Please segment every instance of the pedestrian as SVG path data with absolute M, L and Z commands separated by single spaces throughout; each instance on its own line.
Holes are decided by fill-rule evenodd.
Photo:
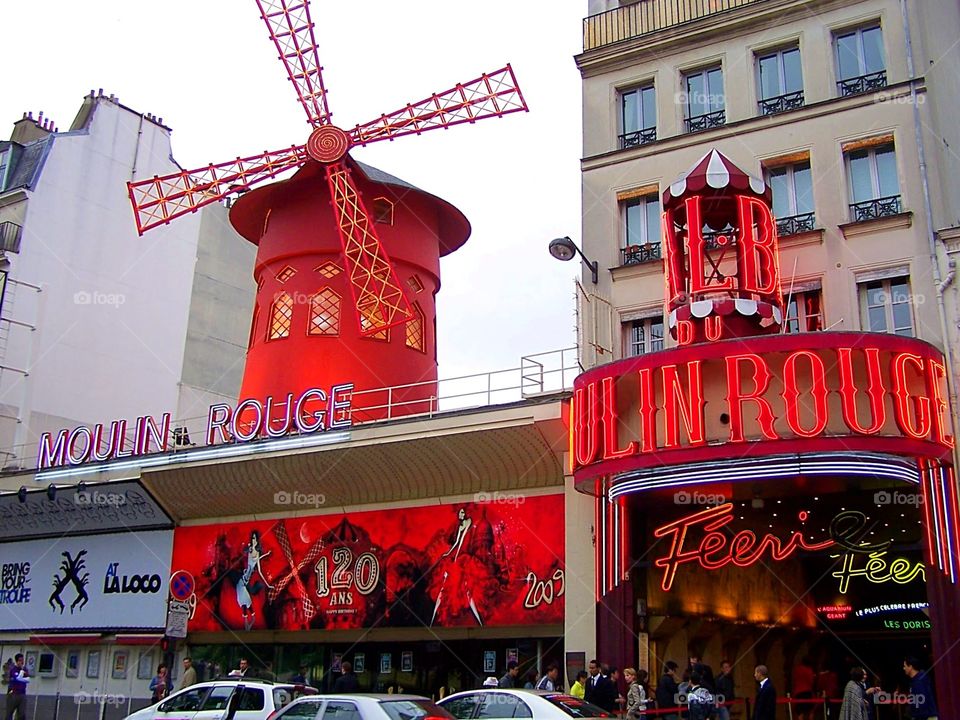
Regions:
M 193 666 L 191 657 L 185 657 L 182 662 L 183 666 L 183 672 L 179 683 L 177 689 L 181 690 L 196 684 L 198 681 L 196 669 Z
M 547 667 L 544 675 L 536 686 L 536 689 L 549 692 L 555 692 L 558 690 L 559 670 L 559 666 L 555 663 L 551 663 Z
M 598 672 L 594 679 L 593 699 L 589 701 L 606 711 L 612 713 L 616 712 L 618 692 L 610 676 L 610 670 L 606 665 L 597 663 Z
M 689 653 L 689 669 L 691 672 L 695 671 L 699 672 L 702 679 L 701 683 L 712 694 L 716 693 L 715 677 L 712 668 L 701 660 L 700 655 L 696 653 Z
M 814 686 L 816 678 L 812 660 L 808 657 L 803 657 L 798 665 L 794 668 L 792 680 L 792 698 L 801 702 L 797 703 L 796 712 L 797 720 L 812 720 L 814 705 L 812 701 L 814 696 Z
M 229 673 L 229 677 L 233 678 L 236 677 L 253 677 L 253 672 L 250 668 L 247 658 L 240 657 L 238 669 L 234 669 Z
M 14 663 L 9 669 L 6 675 L 8 683 L 5 720 L 12 720 L 15 712 L 17 720 L 27 720 L 27 704 L 26 689 L 30 679 L 29 673 L 24 666 L 24 657 L 22 653 L 17 653 L 14 658 Z
M 152 704 L 158 703 L 166 697 L 172 689 L 172 683 L 169 677 L 167 665 L 162 663 L 158 666 L 157 675 L 150 681 L 149 688 L 152 694 L 151 699 Z
M 915 657 L 907 657 L 903 663 L 904 672 L 910 680 L 910 690 L 908 698 L 908 703 L 910 707 L 910 717 L 916 720 L 937 720 L 938 712 L 935 700 L 934 691 L 929 675 L 923 668 L 921 661 Z
M 769 678 L 769 672 L 767 666 L 763 665 L 757 665 L 754 672 L 754 677 L 759 685 L 755 701 L 753 720 L 776 720 L 776 703 L 777 697 L 775 688 Z
M 842 704 L 840 710 L 840 720 L 867 720 L 867 710 L 865 692 L 862 684 L 865 676 L 864 670 L 859 667 L 853 667 L 850 673 L 850 678 L 845 688 Z
M 528 671 L 526 676 L 526 680 L 524 684 L 524 689 L 528 689 L 532 690 L 536 688 L 538 677 L 538 673 L 534 668 Z
M 678 707 L 679 701 L 679 677 L 678 673 L 679 665 L 674 661 L 670 660 L 665 663 L 664 668 L 656 689 L 656 706 L 658 711 L 662 711 L 670 708 L 674 708 Z M 673 713 L 660 716 L 665 720 L 677 720 L 677 714 Z
M 305 666 L 301 666 L 295 674 L 291 676 L 291 683 L 301 685 L 305 685 L 307 681 L 306 675 L 308 668 Z
M 512 689 L 517 687 L 519 675 L 520 674 L 519 663 L 515 660 L 510 660 L 507 664 L 507 672 L 498 680 L 498 687 L 505 689 Z
M 585 689 L 585 701 L 596 704 L 595 699 L 597 679 L 600 677 L 600 664 L 598 660 L 594 659 L 588 663 L 588 671 L 589 677 Z
M 609 678 L 613 686 L 615 696 L 614 700 L 615 704 L 615 710 L 621 717 L 624 713 L 625 709 L 626 699 L 624 695 L 621 691 L 620 674 L 619 669 L 615 667 L 609 667 L 606 674 Z
M 698 670 L 692 670 L 690 674 L 690 682 L 686 694 L 689 711 L 689 720 L 709 720 L 714 717 L 715 703 L 713 695 L 703 683 L 703 677 Z
M 352 663 L 347 660 L 341 661 L 341 674 L 334 683 L 333 690 L 334 693 L 354 693 L 359 691 L 359 682 L 357 676 L 352 670 Z
M 626 718 L 629 720 L 639 720 L 646 717 L 645 711 L 647 703 L 645 687 L 641 684 L 639 673 L 633 668 L 624 668 L 624 677 L 627 684 L 626 707 Z M 645 670 L 640 672 L 645 674 Z
M 578 671 L 574 682 L 571 686 L 570 694 L 573 696 L 582 700 L 585 699 L 585 690 L 589 675 L 585 670 Z
M 735 697 L 735 688 L 732 667 L 731 663 L 727 660 L 722 660 L 720 667 L 721 671 L 716 678 L 716 684 L 718 709 L 717 716 L 718 720 L 730 720 L 730 706 L 726 704 L 734 701 Z

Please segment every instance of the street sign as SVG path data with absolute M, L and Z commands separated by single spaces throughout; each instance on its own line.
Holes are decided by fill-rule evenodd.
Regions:
M 168 607 L 165 633 L 168 637 L 175 638 L 185 638 L 187 635 L 187 627 L 191 609 L 189 603 L 184 601 L 170 600 Z

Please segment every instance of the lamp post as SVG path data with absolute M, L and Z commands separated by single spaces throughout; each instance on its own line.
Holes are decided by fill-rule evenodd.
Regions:
M 593 284 L 598 284 L 598 261 L 591 261 L 587 258 L 576 244 L 568 237 L 563 237 L 552 240 L 549 244 L 549 252 L 555 258 L 562 261 L 568 261 L 579 255 L 584 263 L 589 267 L 591 271 Z

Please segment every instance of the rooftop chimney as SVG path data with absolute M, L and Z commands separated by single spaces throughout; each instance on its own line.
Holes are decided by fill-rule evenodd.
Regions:
M 54 122 L 48 118 L 44 118 L 42 110 L 35 120 L 32 112 L 25 112 L 22 118 L 14 123 L 14 128 L 10 138 L 11 141 L 21 144 L 26 144 L 46 137 L 52 133 L 57 131 Z

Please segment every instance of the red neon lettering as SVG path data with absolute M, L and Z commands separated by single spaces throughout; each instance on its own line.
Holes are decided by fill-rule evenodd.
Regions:
M 575 430 L 574 459 L 577 467 L 586 466 L 594 462 L 597 456 L 599 427 L 597 416 L 597 384 L 593 382 L 584 387 L 575 390 L 573 401 L 575 410 Z
M 719 340 L 721 338 L 723 329 L 723 321 L 721 317 L 716 315 L 712 315 L 704 318 L 704 332 L 706 340 L 712 342 Z
M 701 369 L 701 361 L 697 360 L 687 363 L 687 393 L 681 383 L 679 374 L 675 365 L 668 365 L 661 368 L 663 382 L 665 425 L 665 448 L 677 448 L 680 444 L 680 421 L 681 417 L 686 430 L 686 437 L 689 445 L 699 445 L 705 443 L 704 416 L 703 410 L 705 403 L 703 396 Z
M 669 537 L 670 545 L 667 555 L 656 560 L 653 565 L 664 570 L 661 586 L 664 591 L 671 590 L 678 569 L 681 565 L 695 562 L 706 570 L 717 570 L 731 564 L 741 567 L 747 567 L 761 560 L 765 552 L 769 552 L 770 558 L 775 561 L 785 560 L 798 550 L 815 551 L 832 547 L 836 542 L 832 539 L 816 542 L 809 542 L 800 531 L 794 531 L 784 540 L 768 533 L 758 541 L 756 534 L 749 530 L 741 530 L 728 540 L 729 534 L 719 531 L 733 520 L 733 504 L 727 503 L 719 506 L 701 511 L 659 527 L 653 532 L 656 538 Z M 704 534 L 699 543 L 689 549 L 685 547 L 692 528 L 699 528 Z
M 692 322 L 688 320 L 681 320 L 676 323 L 676 334 L 678 345 L 683 346 L 691 344 L 694 338 L 694 327 Z
M 637 441 L 631 441 L 626 448 L 620 449 L 618 433 L 620 424 L 617 409 L 616 390 L 613 377 L 604 377 L 601 382 L 603 416 L 602 420 L 604 445 L 603 460 L 611 460 L 637 453 Z
M 777 248 L 775 224 L 770 209 L 761 199 L 741 195 L 737 197 L 740 232 L 738 242 L 740 290 L 764 295 L 779 294 L 779 280 L 777 268 Z M 755 235 L 754 222 L 758 231 Z
M 685 201 L 687 221 L 687 252 L 689 272 L 689 294 L 696 296 L 707 291 L 734 290 L 734 277 L 728 277 L 708 283 L 705 282 L 704 271 L 706 252 L 706 245 L 702 235 L 703 222 L 701 218 L 700 201 L 700 196 L 692 196 Z
M 826 383 L 826 371 L 822 359 L 817 355 L 809 351 L 797 351 L 790 354 L 784 363 L 783 374 L 784 389 L 783 396 L 785 402 L 787 423 L 793 433 L 798 436 L 810 438 L 819 435 L 826 427 L 828 420 L 828 391 Z M 811 373 L 811 383 L 810 394 L 815 424 L 810 428 L 804 428 L 801 423 L 800 403 L 799 401 L 800 393 L 797 375 L 797 363 L 800 358 L 809 360 Z
M 948 406 L 943 393 L 946 375 L 945 365 L 933 359 L 927 361 L 927 376 L 928 392 L 933 402 L 933 413 L 932 413 L 934 432 L 939 443 L 952 449 L 955 444 L 954 437 L 946 432 L 949 422 L 949 417 L 947 413 Z
M 682 254 L 677 238 L 673 220 L 673 211 L 666 211 L 661 216 L 661 226 L 665 256 L 664 266 L 665 270 L 665 278 L 668 307 L 680 298 L 683 291 Z
M 894 394 L 897 425 L 905 434 L 915 439 L 924 439 L 929 435 L 931 427 L 931 418 L 930 397 L 915 397 L 910 394 L 906 372 L 907 364 L 913 365 L 922 377 L 924 373 L 924 362 L 922 357 L 918 355 L 904 352 L 895 356 L 892 363 L 892 367 L 894 379 Z M 915 422 L 911 412 L 911 399 L 915 408 Z
M 877 434 L 886 422 L 884 399 L 886 390 L 883 384 L 879 348 L 864 348 L 864 355 L 868 385 L 867 394 L 871 411 L 872 423 L 868 428 L 860 424 L 857 411 L 856 397 L 858 392 L 855 381 L 851 348 L 838 348 L 838 360 L 840 379 L 840 394 L 842 411 L 844 422 L 853 432 L 866 435 Z
M 755 401 L 758 407 L 757 422 L 765 439 L 775 440 L 779 437 L 774 428 L 775 417 L 769 402 L 762 397 L 769 387 L 771 376 L 769 368 L 760 356 L 754 354 L 732 355 L 726 358 L 728 393 L 727 400 L 730 413 L 730 442 L 741 442 L 745 441 L 743 422 L 743 404 L 748 401 Z M 754 391 L 744 394 L 741 388 L 741 362 L 752 365 L 753 373 Z
M 657 449 L 656 407 L 653 384 L 652 368 L 645 368 L 638 371 L 639 383 L 639 411 L 641 423 L 641 452 L 653 452 Z

